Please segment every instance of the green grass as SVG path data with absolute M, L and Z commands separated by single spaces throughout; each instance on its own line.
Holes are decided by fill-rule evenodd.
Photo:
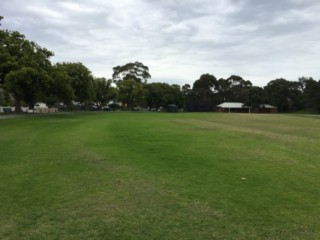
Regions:
M 90 113 L 84 114 L 67 114 L 25 117 L 0 120 L 0 239 L 284 239 L 320 239 L 320 117 L 315 115 L 264 115 L 199 113 L 195 114 L 137 113 Z

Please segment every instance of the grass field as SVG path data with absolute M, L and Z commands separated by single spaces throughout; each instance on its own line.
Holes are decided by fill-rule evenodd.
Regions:
M 309 115 L 276 115 L 193 113 L 170 114 L 164 113 L 89 113 L 85 114 L 67 114 L 0 119 L 0 239 L 183 239 L 320 239 L 320 117 Z

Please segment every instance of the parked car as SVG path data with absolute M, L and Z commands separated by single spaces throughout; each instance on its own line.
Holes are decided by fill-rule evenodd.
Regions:
M 100 109 L 102 109 L 102 111 L 111 111 L 110 107 L 108 106 L 104 106 Z
M 38 109 L 47 108 L 49 107 L 45 104 L 47 103 L 37 102 L 36 104 L 35 102 L 34 109 Z

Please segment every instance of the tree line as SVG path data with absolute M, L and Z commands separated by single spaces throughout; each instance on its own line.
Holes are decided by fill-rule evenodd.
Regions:
M 188 111 L 214 111 L 216 106 L 223 102 L 243 102 L 248 106 L 257 107 L 261 104 L 268 104 L 276 106 L 280 112 L 307 110 L 320 113 L 320 82 L 310 78 L 302 77 L 297 81 L 289 81 L 283 78 L 272 80 L 264 87 L 253 86 L 251 82 L 237 75 L 233 75 L 226 79 L 217 79 L 213 74 L 203 74 L 192 85 L 186 84 L 182 86 L 175 84 L 156 82 L 147 83 L 151 77 L 148 67 L 140 62 L 134 62 L 113 68 L 113 74 L 111 79 L 94 77 L 90 70 L 80 62 L 75 63 L 63 62 L 53 64 L 50 60 L 54 53 L 32 41 L 27 40 L 23 34 L 5 29 L 0 29 L 0 105 L 14 104 L 17 112 L 21 112 L 21 106 L 26 105 L 32 108 L 36 102 L 44 102 L 51 106 L 64 106 L 71 110 L 76 105 L 85 110 L 95 107 L 97 109 L 103 109 L 108 103 L 113 102 L 113 109 L 120 106 L 116 104 L 120 102 L 123 109 L 132 110 L 138 107 L 157 110 L 166 107 L 170 104 L 174 104 Z M 0 26 L 2 17 L 0 15 Z
M 310 77 L 301 77 L 296 81 L 291 81 L 281 78 L 270 81 L 267 85 L 263 87 L 253 86 L 249 80 L 244 80 L 241 76 L 233 75 L 226 79 L 221 78 L 217 80 L 215 76 L 209 74 L 203 74 L 199 79 L 195 81 L 192 87 L 189 85 L 184 85 L 182 88 L 186 97 L 185 104 L 186 108 L 190 111 L 213 111 L 217 105 L 223 102 L 241 102 L 248 106 L 255 108 L 259 108 L 260 105 L 267 104 L 277 107 L 279 112 L 307 111 L 320 113 L 320 81 L 317 81 Z

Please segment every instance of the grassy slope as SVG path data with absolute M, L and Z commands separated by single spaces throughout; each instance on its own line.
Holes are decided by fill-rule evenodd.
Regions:
M 57 115 L 8 119 L 0 119 L 0 239 L 316 239 L 320 238 L 319 168 L 320 118 L 316 116 L 221 114 L 182 114 L 100 113 L 94 114 Z

